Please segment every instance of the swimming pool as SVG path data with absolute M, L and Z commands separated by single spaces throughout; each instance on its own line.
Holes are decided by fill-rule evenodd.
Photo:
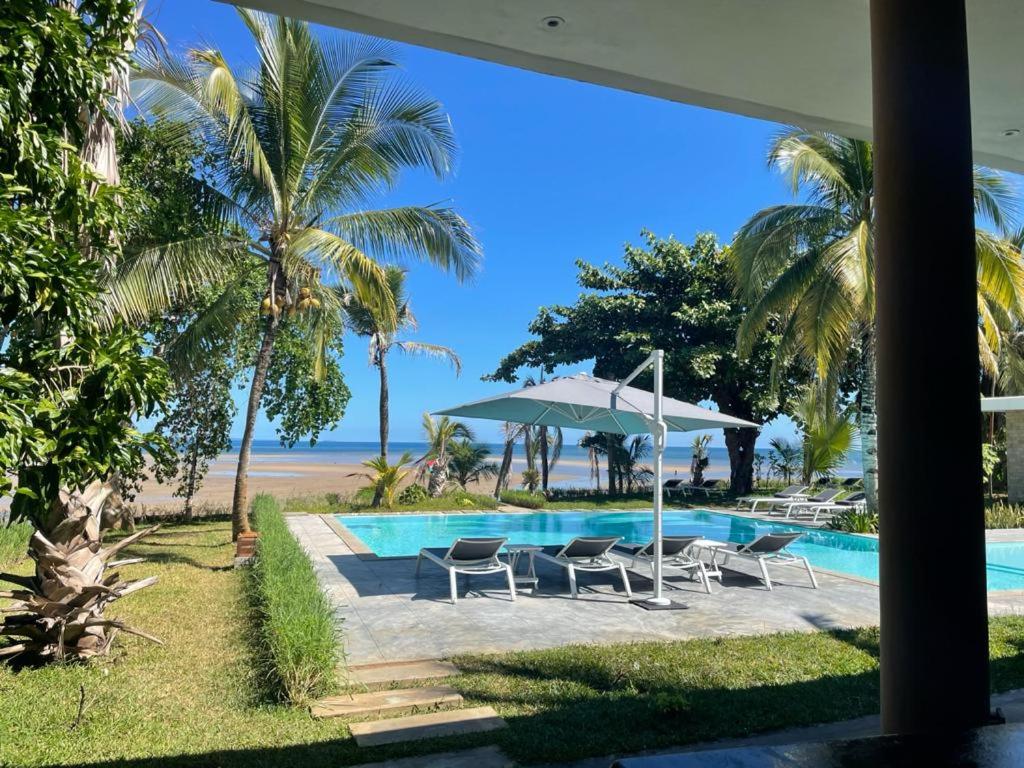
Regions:
M 611 512 L 542 512 L 502 514 L 343 515 L 336 518 L 380 557 L 415 555 L 421 547 L 448 547 L 456 537 L 505 536 L 510 543 L 551 545 L 564 543 L 576 535 L 613 535 L 622 537 L 624 542 L 645 542 L 651 538 L 653 526 L 650 510 Z M 790 547 L 793 552 L 807 557 L 815 567 L 878 581 L 878 542 L 874 538 L 772 522 L 707 511 L 672 511 L 664 512 L 664 532 L 668 535 L 700 535 L 706 538 L 745 544 L 765 532 L 800 531 L 806 534 Z M 1024 589 L 1024 542 L 989 542 L 987 548 L 989 590 Z

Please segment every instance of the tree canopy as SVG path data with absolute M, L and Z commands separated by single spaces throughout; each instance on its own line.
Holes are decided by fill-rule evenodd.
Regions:
M 535 337 L 506 356 L 488 380 L 516 381 L 520 369 L 540 367 L 550 373 L 558 366 L 594 360 L 594 375 L 614 379 L 628 375 L 655 347 L 666 350 L 665 395 L 692 402 L 712 400 L 724 413 L 763 423 L 786 410 L 788 396 L 807 376 L 801 367 L 790 367 L 784 374 L 791 384 L 773 391 L 769 376 L 778 348 L 778 330 L 768 327 L 744 358 L 737 353 L 736 335 L 746 307 L 735 297 L 728 255 L 712 234 L 699 234 L 692 245 L 644 231 L 644 245 L 626 245 L 621 266 L 609 264 L 598 266 L 579 259 L 577 280 L 583 291 L 574 304 L 543 307 L 528 328 Z M 754 434 L 749 434 L 736 446 L 737 462 L 733 467 L 733 486 L 745 491 L 749 483 Z M 649 373 L 637 380 L 638 386 L 651 388 Z M 739 430 L 727 430 L 727 441 L 740 439 Z

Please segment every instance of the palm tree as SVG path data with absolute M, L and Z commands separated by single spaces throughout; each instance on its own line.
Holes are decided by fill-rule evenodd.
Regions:
M 691 484 L 696 486 L 702 484 L 704 480 L 703 475 L 704 471 L 710 463 L 710 457 L 708 451 L 708 446 L 712 437 L 710 434 L 702 434 L 694 437 L 691 446 Z
M 783 480 L 784 484 L 789 485 L 792 476 L 802 464 L 801 446 L 783 438 L 776 437 L 770 440 L 769 462 L 771 470 Z
M 498 472 L 498 467 L 487 461 L 491 451 L 485 446 L 473 443 L 468 440 L 463 440 L 452 444 L 451 449 L 451 456 L 449 462 L 449 470 L 457 482 L 465 490 L 469 484 L 478 482 L 496 476 Z
M 841 466 L 855 438 L 856 430 L 849 410 L 837 408 L 836 393 L 818 386 L 810 385 L 796 402 L 791 416 L 804 433 L 801 452 L 803 465 L 802 482 L 809 485 L 813 479 L 830 477 Z
M 394 505 L 398 488 L 402 480 L 409 474 L 409 470 L 402 469 L 412 461 L 412 455 L 406 451 L 395 464 L 389 464 L 386 456 L 380 456 L 364 461 L 362 465 L 372 470 L 372 474 L 366 473 L 361 475 L 370 481 L 374 494 L 373 507 L 382 505 L 390 510 Z
M 435 420 L 428 412 L 424 412 L 422 424 L 428 448 L 427 452 L 418 460 L 421 464 L 420 475 L 429 474 L 428 491 L 431 497 L 440 497 L 444 492 L 448 482 L 448 466 L 454 444 L 459 439 L 472 441 L 474 437 L 472 430 L 463 422 L 453 420 L 447 416 L 442 416 Z
M 387 364 L 387 354 L 394 349 L 404 353 L 444 359 L 451 364 L 458 376 L 461 372 L 461 361 L 458 355 L 449 347 L 421 342 L 397 340 L 396 336 L 403 330 L 417 328 L 417 321 L 411 309 L 405 287 L 406 271 L 394 266 L 387 266 L 385 270 L 385 278 L 394 302 L 394 312 L 385 312 L 375 303 L 364 304 L 357 294 L 343 297 L 346 326 L 358 335 L 369 339 L 369 363 L 378 369 L 380 379 L 379 410 L 380 456 L 387 457 L 389 425 L 389 394 Z
M 262 339 L 255 358 L 232 507 L 233 535 L 248 529 L 247 480 L 254 426 L 279 326 L 297 312 L 308 314 L 311 343 L 323 351 L 342 310 L 327 283 L 336 276 L 343 278 L 362 304 L 376 306 L 393 320 L 394 302 L 378 259 L 413 258 L 425 260 L 464 279 L 475 273 L 481 251 L 466 222 L 450 208 L 406 206 L 368 211 L 363 206 L 375 195 L 394 186 L 404 168 L 423 168 L 444 179 L 451 171 L 456 148 L 450 122 L 438 102 L 395 80 L 390 46 L 380 41 L 350 37 L 317 38 L 305 23 L 238 8 L 258 54 L 258 67 L 238 75 L 219 50 L 191 49 L 183 59 L 143 54 L 134 80 L 135 102 L 150 114 L 181 122 L 200 136 L 219 159 L 216 188 L 208 191 L 219 204 L 227 226 L 223 234 L 169 244 L 142 252 L 121 270 L 115 310 L 132 320 L 148 316 L 203 285 L 218 283 L 223 294 L 197 322 L 193 338 L 234 323 L 224 310 L 245 276 L 256 271 L 265 278 Z
M 750 305 L 738 333 L 739 351 L 746 354 L 774 317 L 780 319 L 782 339 L 772 378 L 776 383 L 785 364 L 796 353 L 810 361 L 821 381 L 832 380 L 844 369 L 851 350 L 859 350 L 859 418 L 863 450 L 865 490 L 872 510 L 877 508 L 877 462 L 875 404 L 875 315 L 872 144 L 827 133 L 793 129 L 778 136 L 768 152 L 768 164 L 786 175 L 794 194 L 801 194 L 805 202 L 773 206 L 758 212 L 739 230 L 731 251 L 738 293 Z M 980 230 L 977 235 L 979 327 L 983 365 L 990 366 L 993 359 L 992 346 L 999 342 L 993 313 L 1001 307 L 1015 316 L 1024 316 L 1024 268 L 1013 248 L 1000 238 Z M 1012 189 L 1003 177 L 988 169 L 975 169 L 975 209 L 1004 231 L 1015 207 Z

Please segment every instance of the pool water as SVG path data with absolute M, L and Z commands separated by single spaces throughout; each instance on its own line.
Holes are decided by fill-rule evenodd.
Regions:
M 380 557 L 415 555 L 421 547 L 447 547 L 458 537 L 504 536 L 512 544 L 562 545 L 575 536 L 616 535 L 626 542 L 643 543 L 652 538 L 653 524 L 650 510 L 612 512 L 545 512 L 497 514 L 340 515 L 336 518 Z M 700 535 L 706 538 L 737 543 L 746 543 L 765 533 L 800 531 L 806 534 L 789 547 L 792 552 L 807 557 L 815 567 L 878 581 L 878 541 L 873 538 L 782 523 L 766 522 L 717 512 L 672 510 L 664 513 L 664 534 L 669 535 Z M 987 548 L 989 590 L 1024 589 L 1024 542 L 989 542 Z

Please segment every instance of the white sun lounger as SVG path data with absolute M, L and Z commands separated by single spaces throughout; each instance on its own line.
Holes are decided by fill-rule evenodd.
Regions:
M 426 559 L 447 570 L 449 574 L 450 590 L 450 598 L 453 605 L 457 603 L 457 574 L 472 575 L 483 575 L 504 572 L 507 576 L 511 601 L 516 600 L 514 577 L 510 565 L 499 560 L 498 555 L 507 538 L 459 538 L 446 550 L 439 548 L 422 548 L 417 557 L 416 574 L 418 578 L 422 561 Z
M 756 511 L 757 506 L 761 504 L 768 504 L 770 509 L 776 505 L 791 501 L 802 500 L 807 498 L 805 492 L 808 486 L 798 485 L 792 485 L 780 491 L 769 496 L 750 496 L 737 499 L 736 506 L 736 510 L 741 510 L 743 504 L 750 504 L 749 512 Z
M 566 569 L 569 577 L 571 595 L 575 600 L 578 596 L 576 571 L 597 572 L 619 570 L 626 596 L 633 596 L 624 564 L 611 558 L 609 553 L 622 537 L 577 537 L 562 547 L 548 547 L 536 553 L 536 557 Z
M 706 592 L 711 593 L 709 576 L 703 562 L 699 559 L 690 555 L 687 551 L 693 543 L 701 538 L 700 536 L 664 536 L 662 540 L 662 559 L 663 567 L 671 567 L 696 573 Z M 615 549 L 631 560 L 631 567 L 635 568 L 642 563 L 649 567 L 654 579 L 654 540 L 642 545 L 617 545 Z
M 765 584 L 769 592 L 773 589 L 768 570 L 768 565 L 803 565 L 815 590 L 819 588 L 813 571 L 807 558 L 789 553 L 786 548 L 804 534 L 798 533 L 765 534 L 749 543 L 718 550 L 723 556 L 722 565 L 726 564 L 732 557 L 757 562 Z
M 866 496 L 865 492 L 857 492 L 844 499 L 830 503 L 815 506 L 810 509 L 813 513 L 813 521 L 817 522 L 819 515 L 823 513 L 830 514 L 853 508 L 860 508 L 866 506 Z
M 842 489 L 838 488 L 827 488 L 813 496 L 800 500 L 789 501 L 783 502 L 777 505 L 777 509 L 784 512 L 787 519 L 795 512 L 798 513 L 803 510 L 812 511 L 814 508 L 830 504 L 842 493 Z M 769 510 L 770 516 L 773 510 Z

